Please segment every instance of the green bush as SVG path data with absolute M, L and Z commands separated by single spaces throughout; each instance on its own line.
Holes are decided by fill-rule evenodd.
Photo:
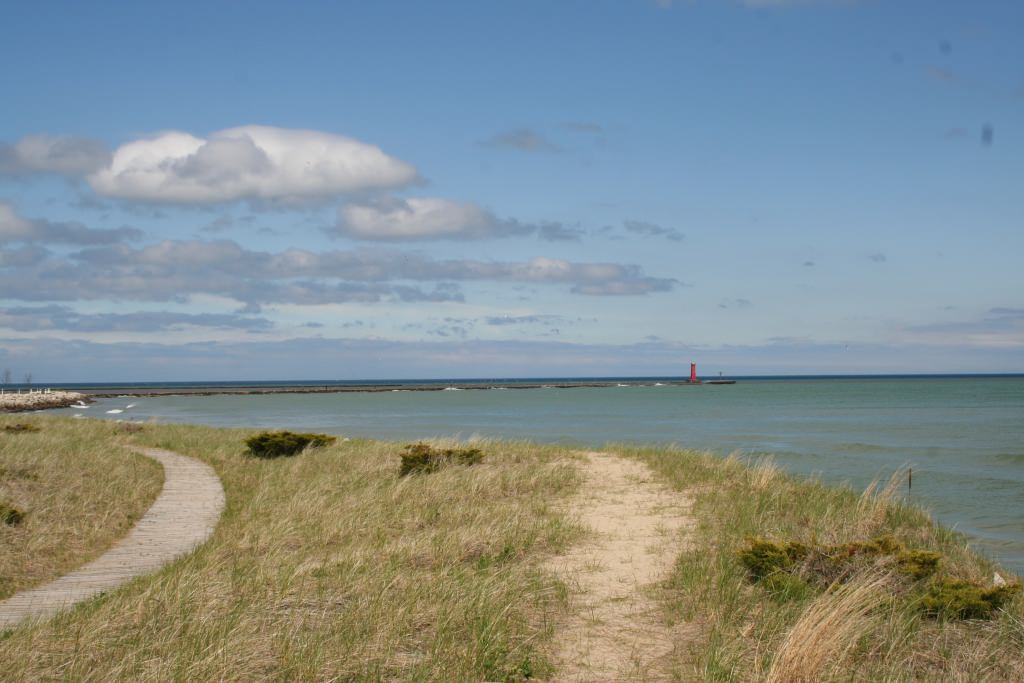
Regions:
M 779 572 L 788 571 L 796 562 L 805 558 L 811 550 L 805 545 L 798 542 L 781 543 L 752 537 L 749 541 L 749 547 L 739 552 L 739 558 L 754 580 L 760 580 Z
M 263 432 L 245 440 L 249 454 L 254 457 L 266 459 L 291 456 L 298 454 L 308 447 L 315 448 L 329 445 L 336 441 L 336 437 L 324 434 L 304 433 L 295 433 L 287 431 L 278 432 Z
M 896 565 L 899 572 L 918 580 L 926 578 L 935 574 L 942 556 L 938 553 L 924 550 L 903 550 L 896 554 Z
M 973 582 L 947 578 L 939 580 L 932 584 L 928 593 L 922 600 L 922 607 L 928 616 L 961 619 L 988 619 L 1017 593 L 1022 589 L 1019 583 L 990 588 L 986 588 Z
M 483 458 L 482 450 L 475 448 L 453 449 L 437 449 L 425 443 L 419 443 L 406 445 L 401 456 L 400 477 L 415 473 L 431 473 L 448 464 L 474 465 L 480 463 Z
M 10 526 L 14 526 L 20 524 L 24 517 L 24 513 L 13 507 L 5 503 L 0 503 L 0 523 Z

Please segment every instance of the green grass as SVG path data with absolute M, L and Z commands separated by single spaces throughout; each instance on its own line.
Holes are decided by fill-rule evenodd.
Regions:
M 109 423 L 32 417 L 43 431 L 0 436 L 3 473 L 40 486 L 57 481 L 39 469 L 38 461 L 70 462 L 84 449 L 106 464 L 137 462 L 117 445 L 123 441 L 169 449 L 210 462 L 224 482 L 228 506 L 211 540 L 185 559 L 42 624 L 19 627 L 0 635 L 3 680 L 164 681 L 222 680 L 455 681 L 520 681 L 552 675 L 548 656 L 569 607 L 566 586 L 545 568 L 547 559 L 587 536 L 564 516 L 568 499 L 579 487 L 577 460 L 568 449 L 524 443 L 472 442 L 484 457 L 471 466 L 454 462 L 423 476 L 399 476 L 405 444 L 343 439 L 290 458 L 260 459 L 247 456 L 244 440 L 256 431 L 153 425 L 129 434 Z M 692 451 L 620 447 L 611 450 L 645 462 L 694 503 L 685 547 L 666 582 L 654 588 L 667 624 L 688 621 L 684 658 L 671 664 L 673 680 L 748 681 L 1024 681 L 1024 608 L 1020 594 L 1009 595 L 992 619 L 970 620 L 930 615 L 908 586 L 946 578 L 990 586 L 996 566 L 971 552 L 961 536 L 935 524 L 886 490 L 866 495 L 784 475 L 769 463 L 749 465 Z M 857 570 L 826 574 L 843 582 L 830 587 L 810 570 L 836 548 L 856 548 Z M 764 578 L 756 582 L 741 556 L 754 537 L 782 545 L 764 547 Z M 942 555 L 935 572 L 898 572 L 929 564 L 930 552 Z M 107 487 L 113 509 L 122 504 L 124 484 Z M 430 445 L 441 452 L 464 445 L 434 441 Z
M 294 457 L 264 460 L 247 457 L 243 442 L 253 431 L 168 426 L 150 428 L 132 437 L 136 442 L 169 449 L 210 462 L 222 479 L 227 495 L 227 510 L 209 543 L 162 571 L 42 625 L 12 630 L 0 643 L 0 657 L 8 680 L 244 680 L 449 681 L 518 680 L 547 673 L 545 650 L 555 622 L 566 609 L 565 587 L 538 567 L 540 559 L 570 544 L 581 532 L 552 508 L 577 487 L 577 472 L 561 448 L 493 442 L 473 444 L 486 452 L 486 462 L 469 467 L 454 464 L 425 477 L 399 477 L 401 444 L 345 440 Z
M 151 460 L 129 452 L 119 443 L 120 427 L 111 422 L 59 420 L 11 415 L 0 417 L 0 511 L 6 506 L 21 514 L 17 524 L 0 524 L 0 598 L 58 577 L 99 555 L 126 533 L 157 497 L 162 485 L 162 468 Z
M 861 495 L 851 490 L 785 475 L 768 460 L 750 464 L 691 451 L 621 447 L 616 451 L 646 462 L 676 488 L 692 495 L 697 523 L 687 550 L 679 557 L 671 577 L 660 594 L 668 619 L 695 621 L 703 627 L 703 638 L 693 645 L 689 663 L 675 673 L 679 680 L 746 681 L 767 680 L 1024 681 L 1024 603 L 1018 594 L 1009 597 L 993 620 L 979 621 L 928 618 L 920 603 L 929 574 L 918 565 L 930 563 L 932 552 L 941 554 L 937 575 L 991 586 L 994 572 L 1013 580 L 1011 575 L 970 550 L 964 537 L 934 523 L 927 514 L 901 501 L 893 486 Z M 880 543 L 876 562 L 867 562 L 841 580 L 868 581 L 864 577 L 883 575 L 885 580 L 861 594 L 875 599 L 869 610 L 831 614 L 837 619 L 825 619 L 832 598 L 828 589 L 814 586 L 814 576 L 797 570 L 812 548 L 845 546 L 861 554 Z M 817 648 L 834 647 L 835 652 L 819 653 L 821 665 L 809 678 L 799 671 L 782 671 L 779 665 L 796 660 L 788 656 L 794 642 L 815 643 Z M 859 627 L 841 634 L 847 641 L 816 641 L 821 631 L 853 623 Z M 777 543 L 751 555 L 752 539 L 769 539 Z M 756 573 L 772 574 L 769 581 L 755 581 Z M 807 652 L 801 652 L 802 661 L 816 659 Z

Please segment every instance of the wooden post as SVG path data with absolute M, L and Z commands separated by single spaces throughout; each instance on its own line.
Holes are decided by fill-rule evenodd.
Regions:
M 908 468 L 908 489 L 912 489 L 912 468 Z

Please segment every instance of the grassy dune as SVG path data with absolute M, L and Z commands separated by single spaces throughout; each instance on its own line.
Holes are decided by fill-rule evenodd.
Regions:
M 549 677 L 551 644 L 569 607 L 566 586 L 542 568 L 546 558 L 587 537 L 563 515 L 566 502 L 579 486 L 578 458 L 565 449 L 521 443 L 483 442 L 483 464 L 450 466 L 431 474 L 398 477 L 400 444 L 346 439 L 292 458 L 261 460 L 245 457 L 242 441 L 253 431 L 148 425 L 139 434 L 115 435 L 112 424 L 36 418 L 53 439 L 48 450 L 67 456 L 83 445 L 93 448 L 125 438 L 200 458 L 217 469 L 227 492 L 227 510 L 212 539 L 198 551 L 157 573 L 45 623 L 0 633 L 4 680 L 163 680 L 516 681 Z M 783 475 L 767 462 L 754 466 L 690 451 L 622 447 L 613 450 L 646 462 L 676 488 L 691 492 L 697 522 L 669 580 L 655 589 L 667 621 L 691 621 L 687 658 L 672 673 L 675 680 L 761 681 L 917 680 L 1004 681 L 1024 680 L 1024 607 L 1019 596 L 991 621 L 938 620 L 924 616 L 914 598 L 882 568 L 829 591 L 808 586 L 774 593 L 751 581 L 737 554 L 752 536 L 815 543 L 845 543 L 890 533 L 909 547 L 941 551 L 943 572 L 990 583 L 995 567 L 967 550 L 963 538 L 931 523 L 927 517 L 886 494 L 866 496 Z
M 126 533 L 144 513 L 161 490 L 163 474 L 161 467 L 149 459 L 129 452 L 119 444 L 120 428 L 111 422 L 58 420 L 21 415 L 0 416 L 0 506 L 6 505 L 24 513 L 24 519 L 17 525 L 0 524 L 0 600 L 16 591 L 48 581 L 96 557 Z M 25 424 L 41 428 L 37 431 L 9 431 L 4 428 Z
M 542 647 L 552 636 L 553 619 L 565 609 L 565 590 L 553 577 L 536 569 L 536 560 L 571 543 L 580 533 L 550 507 L 575 488 L 577 474 L 561 449 L 489 442 L 485 463 L 471 467 L 451 467 L 426 476 L 397 477 L 401 444 L 347 440 L 297 457 L 263 461 L 244 457 L 241 442 L 250 432 L 174 426 L 148 427 L 135 440 L 204 459 L 215 467 L 227 492 L 227 510 L 212 539 L 200 550 L 163 571 L 43 625 L 15 630 L 0 642 L 0 655 L 8 679 L 141 680 L 517 680 L 546 673 Z
M 691 490 L 697 524 L 689 549 L 680 556 L 671 579 L 661 592 L 667 618 L 697 621 L 704 635 L 691 649 L 691 663 L 675 673 L 680 680 L 741 681 L 1024 681 L 1024 602 L 1019 594 L 992 620 L 937 619 L 924 615 L 920 597 L 924 587 L 903 579 L 885 562 L 871 563 L 841 587 L 823 591 L 796 581 L 768 588 L 753 581 L 738 556 L 753 537 L 799 542 L 809 546 L 842 546 L 889 534 L 907 547 L 941 552 L 939 573 L 991 586 L 996 570 L 1012 582 L 1014 576 L 969 550 L 965 537 L 935 523 L 920 510 L 901 502 L 896 492 L 901 479 L 862 494 L 783 474 L 769 459 L 750 464 L 687 451 L 621 447 L 618 452 L 643 460 L 680 490 Z

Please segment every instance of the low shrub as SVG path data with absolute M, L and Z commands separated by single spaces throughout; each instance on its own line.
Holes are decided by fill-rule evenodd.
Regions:
M 940 553 L 922 550 L 904 550 L 896 553 L 896 567 L 899 572 L 909 576 L 916 580 L 924 579 L 935 574 L 942 556 Z
M 448 464 L 474 465 L 480 463 L 483 458 L 482 450 L 475 448 L 451 449 L 437 449 L 425 443 L 419 443 L 406 445 L 401 456 L 400 477 L 416 473 L 431 473 Z
M 17 423 L 4 426 L 4 431 L 10 433 L 28 433 L 41 431 L 40 427 L 29 423 Z
M 989 588 L 984 587 L 976 583 L 955 579 L 946 578 L 934 582 L 922 600 L 922 607 L 928 616 L 961 619 L 991 619 L 997 611 L 1022 589 L 1019 583 Z
M 5 503 L 0 502 L 0 523 L 9 526 L 15 526 L 21 523 L 24 518 L 24 513 L 21 511 Z
M 245 443 L 251 456 L 266 459 L 293 456 L 308 448 L 316 448 L 329 445 L 336 441 L 336 437 L 324 434 L 306 433 L 295 433 L 288 431 L 264 432 L 246 439 Z
M 751 578 L 775 599 L 783 601 L 806 598 L 815 590 L 831 589 L 874 567 L 888 568 L 894 575 L 905 577 L 901 588 L 894 583 L 896 593 L 906 598 L 914 596 L 920 599 L 921 608 L 928 616 L 958 619 L 989 619 L 1022 588 L 1019 583 L 988 588 L 979 584 L 947 577 L 932 579 L 938 570 L 943 555 L 936 552 L 907 548 L 891 536 L 884 536 L 869 540 L 822 546 L 810 546 L 797 542 L 781 542 L 749 537 L 747 547 L 739 551 L 738 556 Z
M 807 547 L 799 543 L 781 543 L 752 537 L 749 541 L 749 547 L 739 552 L 739 558 L 755 581 L 763 579 L 777 573 L 788 571 L 798 559 L 802 559 L 807 553 Z

